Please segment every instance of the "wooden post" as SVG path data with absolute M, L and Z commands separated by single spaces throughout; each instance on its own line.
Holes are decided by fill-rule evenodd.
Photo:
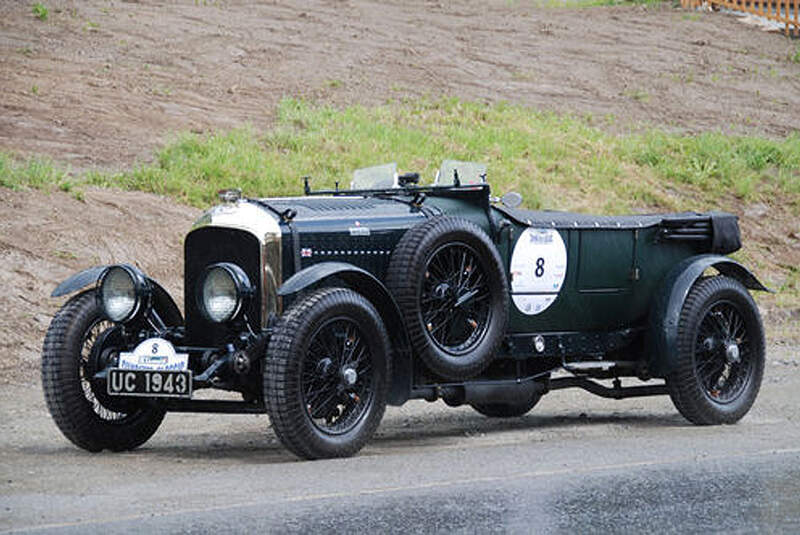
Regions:
M 799 0 L 793 0 L 794 8 L 795 37 L 800 37 L 800 17 L 798 7 Z
M 785 35 L 788 37 L 790 34 L 789 16 L 788 9 L 788 2 L 784 2 L 784 0 L 778 0 L 778 7 L 780 15 L 784 19 L 785 29 Z

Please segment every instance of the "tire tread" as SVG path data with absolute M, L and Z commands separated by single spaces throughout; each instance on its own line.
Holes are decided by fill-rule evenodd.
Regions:
M 380 321 L 380 316 L 366 299 L 355 291 L 339 287 L 320 289 L 295 303 L 282 317 L 272 336 L 268 345 L 264 371 L 264 391 L 267 410 L 274 431 L 283 445 L 300 458 L 311 459 L 352 456 L 360 450 L 374 433 L 381 421 L 385 408 L 385 399 L 388 388 L 390 355 L 386 355 L 386 367 L 374 401 L 377 405 L 367 417 L 367 421 L 355 439 L 332 448 L 320 447 L 311 427 L 304 424 L 306 419 L 303 409 L 295 400 L 299 394 L 297 384 L 293 379 L 299 373 L 296 355 L 296 344 L 303 334 L 307 334 L 309 316 L 317 307 L 346 305 L 357 302 L 370 308 L 375 317 Z M 383 346 L 389 349 L 388 335 L 383 327 Z
M 677 367 L 667 378 L 667 385 L 670 397 L 679 413 L 689 421 L 697 425 L 731 424 L 741 419 L 749 410 L 755 400 L 763 377 L 765 346 L 762 322 L 756 305 L 744 286 L 737 280 L 724 276 L 715 276 L 700 278 L 691 289 L 683 305 L 679 319 L 677 345 Z M 697 316 L 704 311 L 707 302 L 720 294 L 726 294 L 736 297 L 753 312 L 755 332 L 748 333 L 755 338 L 755 370 L 748 390 L 733 402 L 734 406 L 732 410 L 722 410 L 707 398 L 697 380 L 694 359 L 695 327 L 702 318 Z
M 41 377 L 46 405 L 55 423 L 64 436 L 76 445 L 91 452 L 97 452 L 106 449 L 121 451 L 133 449 L 147 441 L 159 427 L 165 413 L 162 409 L 151 407 L 142 410 L 140 414 L 128 424 L 112 424 L 102 421 L 92 410 L 82 392 L 76 360 L 79 356 L 84 333 L 79 327 L 89 324 L 99 313 L 94 290 L 78 294 L 69 300 L 57 313 L 51 322 L 44 340 L 42 354 Z
M 454 217 L 443 216 L 433 218 L 412 228 L 403 235 L 392 254 L 386 278 L 387 287 L 397 301 L 404 318 L 413 347 L 432 371 L 445 378 L 457 380 L 474 376 L 484 370 L 491 362 L 491 355 L 495 354 L 503 338 L 507 324 L 508 294 L 508 286 L 502 261 L 492 242 L 478 226 L 467 220 Z M 434 236 L 471 233 L 490 253 L 491 258 L 486 259 L 489 268 L 498 272 L 502 289 L 497 297 L 502 301 L 496 308 L 502 312 L 495 314 L 497 323 L 494 327 L 495 339 L 490 346 L 480 349 L 488 357 L 465 364 L 459 364 L 457 368 L 452 365 L 437 358 L 426 333 L 417 317 L 417 287 L 415 277 L 408 275 L 414 272 L 420 260 L 420 250 L 428 246 L 425 242 Z

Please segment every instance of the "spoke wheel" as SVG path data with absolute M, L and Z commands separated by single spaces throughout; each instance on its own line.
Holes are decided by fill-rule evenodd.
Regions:
M 121 409 L 113 411 L 110 407 L 117 405 L 125 405 L 121 402 L 115 404 L 113 399 L 102 391 L 102 386 L 94 383 L 92 378 L 99 369 L 98 362 L 99 353 L 103 343 L 113 328 L 113 323 L 105 319 L 97 318 L 85 333 L 80 352 L 79 369 L 80 384 L 84 396 L 94 412 L 100 419 L 109 422 L 123 422 L 129 415 Z
M 331 434 L 341 434 L 352 430 L 364 415 L 372 402 L 373 393 L 372 366 L 372 355 L 359 327 L 351 318 L 341 317 L 329 320 L 312 335 L 308 352 L 303 364 L 301 388 L 307 415 L 320 431 Z
M 672 400 L 681 414 L 693 423 L 704 425 L 736 422 L 746 414 L 754 402 L 760 387 L 764 366 L 765 345 L 763 329 L 757 307 L 746 289 L 737 280 L 722 276 L 700 279 L 691 289 L 683 306 L 678 327 L 678 352 L 675 369 L 667 378 L 667 384 Z
M 751 374 L 755 359 L 754 351 L 742 315 L 733 303 L 725 300 L 712 306 L 701 321 L 695 343 L 695 367 L 698 380 L 707 396 L 718 403 L 732 403 L 746 390 L 747 381 Z
M 474 376 L 490 365 L 504 335 L 508 317 L 508 285 L 505 270 L 494 244 L 482 229 L 470 221 L 451 217 L 436 217 L 409 229 L 393 251 L 386 277 L 388 287 L 394 296 L 403 316 L 410 340 L 416 352 L 431 371 L 445 379 L 461 380 Z
M 421 320 L 434 343 L 442 350 L 454 355 L 460 355 L 468 352 L 477 345 L 485 334 L 491 317 L 490 289 L 485 271 L 474 249 L 464 243 L 443 244 L 433 252 L 427 263 L 420 295 L 420 305 Z
M 93 382 L 92 377 L 99 367 L 99 356 L 102 350 L 115 342 L 113 326 L 103 316 L 93 291 L 87 291 L 74 297 L 61 308 L 52 321 L 45 338 L 42 356 L 42 383 L 47 407 L 56 424 L 65 436 L 76 445 L 90 451 L 110 450 L 117 451 L 133 449 L 147 441 L 158 428 L 164 416 L 164 410 L 151 401 L 140 401 L 125 399 L 115 399 L 105 393 L 101 383 Z
M 282 317 L 270 339 L 265 359 L 264 378 L 265 401 L 272 426 L 277 436 L 288 449 L 301 458 L 312 459 L 350 456 L 359 451 L 374 433 L 384 413 L 388 386 L 391 347 L 386 329 L 378 312 L 368 300 L 353 290 L 342 288 L 325 288 L 297 301 Z

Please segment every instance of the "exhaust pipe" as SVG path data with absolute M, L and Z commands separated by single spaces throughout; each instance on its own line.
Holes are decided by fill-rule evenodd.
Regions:
M 449 406 L 455 407 L 466 403 L 471 404 L 521 403 L 530 400 L 536 395 L 544 394 L 547 390 L 547 385 L 539 381 L 530 380 L 525 382 L 508 381 L 493 383 L 468 383 L 462 386 L 447 386 L 439 387 L 438 394 Z

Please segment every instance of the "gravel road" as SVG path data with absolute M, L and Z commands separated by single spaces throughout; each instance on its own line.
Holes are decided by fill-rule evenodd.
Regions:
M 800 525 L 800 501 L 795 470 L 800 460 L 800 380 L 796 367 L 798 347 L 772 345 L 769 350 L 768 364 L 760 397 L 750 414 L 736 426 L 693 427 L 677 415 L 668 398 L 604 400 L 576 390 L 551 393 L 526 417 L 500 421 L 483 418 L 467 408 L 451 409 L 440 403 L 413 402 L 389 410 L 377 436 L 356 458 L 301 463 L 281 448 L 264 416 L 170 414 L 156 436 L 140 450 L 122 454 L 90 454 L 77 449 L 61 437 L 47 414 L 38 384 L 6 385 L 0 392 L 0 530 L 84 533 L 150 532 L 154 527 L 169 532 L 210 532 L 233 526 L 237 531 L 272 530 L 303 532 L 324 530 L 361 532 L 507 531 L 573 532 L 586 526 L 609 531 L 754 531 L 796 531 Z

